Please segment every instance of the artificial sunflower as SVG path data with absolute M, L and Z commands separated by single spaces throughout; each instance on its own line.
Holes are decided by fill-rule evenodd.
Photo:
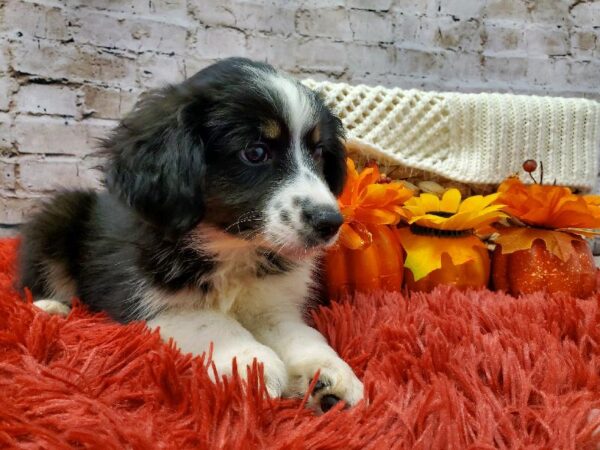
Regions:
M 478 233 L 490 232 L 490 224 L 497 221 L 503 214 L 499 212 L 501 205 L 493 204 L 497 199 L 499 194 L 493 194 L 486 196 L 479 195 L 469 197 L 462 201 L 460 190 L 452 188 L 447 190 L 441 198 L 433 194 L 426 193 L 412 198 L 405 203 L 403 210 L 409 224 L 415 223 L 419 226 L 439 230 L 458 231 L 471 230 Z
M 338 201 L 344 220 L 337 245 L 329 250 L 326 257 L 327 291 L 330 299 L 337 299 L 356 291 L 363 292 L 380 289 L 391 290 L 400 290 L 403 278 L 403 252 L 396 236 L 391 227 L 399 222 L 403 215 L 402 204 L 413 195 L 411 190 L 407 188 L 400 182 L 392 182 L 381 174 L 376 164 L 370 164 L 359 173 L 352 159 L 347 159 L 348 176 L 344 189 Z
M 463 200 L 458 189 L 448 189 L 441 198 L 431 194 L 422 194 L 407 201 L 402 209 L 409 226 L 397 229 L 400 241 L 406 253 L 405 268 L 405 279 L 408 287 L 420 290 L 429 290 L 438 284 L 452 284 L 459 287 L 481 287 L 486 285 L 489 277 L 489 258 L 487 248 L 477 235 L 491 232 L 491 224 L 506 216 L 501 211 L 502 206 L 494 203 L 498 197 L 498 193 L 486 196 L 476 195 Z
M 402 183 L 398 181 L 388 182 L 382 175 L 376 164 L 370 164 L 359 173 L 353 160 L 348 157 L 347 162 L 347 180 L 343 191 L 338 201 L 344 220 L 340 233 L 339 244 L 351 249 L 363 249 L 369 246 L 373 240 L 373 227 L 384 225 L 396 225 L 403 216 L 402 204 L 413 196 L 413 192 Z

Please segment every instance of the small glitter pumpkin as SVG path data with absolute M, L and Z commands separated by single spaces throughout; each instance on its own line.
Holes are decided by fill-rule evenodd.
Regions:
M 600 196 L 580 196 L 573 193 L 568 187 L 538 184 L 525 185 L 517 177 L 511 177 L 500 185 L 498 202 L 504 204 L 503 211 L 513 219 L 513 226 L 499 228 L 492 260 L 492 279 L 494 287 L 514 295 L 519 295 L 543 290 L 550 293 L 565 292 L 577 297 L 586 298 L 596 291 L 596 266 L 590 249 L 583 237 L 597 235 L 600 227 Z

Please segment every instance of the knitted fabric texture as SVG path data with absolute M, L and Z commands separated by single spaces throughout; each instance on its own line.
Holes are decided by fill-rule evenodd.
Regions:
M 462 183 L 488 185 L 500 183 L 505 177 L 522 171 L 522 163 L 529 158 L 543 162 L 546 182 L 554 182 L 588 191 L 594 188 L 598 171 L 598 156 L 600 133 L 600 103 L 590 100 L 503 94 L 471 94 L 430 92 L 338 83 L 303 80 L 305 85 L 321 93 L 325 101 L 338 114 L 345 126 L 348 138 L 366 146 L 367 156 L 389 164 L 396 164 L 426 171 Z

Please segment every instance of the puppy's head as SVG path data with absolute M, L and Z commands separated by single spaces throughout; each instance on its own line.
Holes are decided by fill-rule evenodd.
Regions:
M 335 198 L 342 190 L 345 177 L 345 165 L 341 123 L 312 91 L 267 65 L 237 58 L 222 61 L 203 70 L 179 85 L 170 86 L 146 96 L 122 122 L 106 143 L 110 156 L 107 182 L 109 189 L 118 194 L 145 219 L 173 239 L 183 236 L 202 221 L 240 238 L 276 250 L 296 252 L 327 245 L 333 241 L 342 222 Z

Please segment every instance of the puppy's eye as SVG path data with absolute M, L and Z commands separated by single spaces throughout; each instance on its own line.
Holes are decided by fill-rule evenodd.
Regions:
M 271 159 L 271 155 L 269 150 L 266 144 L 256 144 L 245 149 L 240 152 L 240 158 L 244 161 L 248 163 L 253 165 L 262 164 L 266 162 Z
M 312 155 L 315 160 L 321 159 L 323 152 L 323 144 L 320 143 L 316 145 L 313 150 Z

